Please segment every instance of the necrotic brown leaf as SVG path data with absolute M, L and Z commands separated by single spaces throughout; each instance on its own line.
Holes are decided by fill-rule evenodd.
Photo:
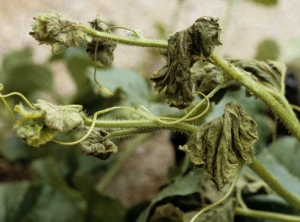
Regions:
M 185 30 L 175 33 L 168 38 L 168 47 L 166 55 L 166 64 L 159 70 L 153 73 L 152 77 L 150 78 L 155 84 L 155 88 L 159 93 L 166 87 L 165 98 L 170 106 L 182 109 L 188 107 L 194 99 L 192 92 L 192 88 L 191 73 L 190 69 L 195 62 L 201 59 L 204 59 L 210 56 L 215 47 L 221 44 L 219 40 L 220 34 L 220 30 L 218 20 L 210 17 L 202 17 L 195 21 L 193 25 Z
M 258 139 L 257 132 L 255 131 L 256 123 L 242 108 L 237 102 L 231 101 L 226 106 L 223 116 L 216 118 L 213 120 L 200 126 L 194 133 L 190 141 L 182 147 L 179 148 L 189 153 L 192 162 L 201 168 L 204 173 L 214 182 L 219 190 L 220 190 L 228 183 L 239 163 L 241 161 L 246 164 L 251 164 L 252 148 L 253 143 Z

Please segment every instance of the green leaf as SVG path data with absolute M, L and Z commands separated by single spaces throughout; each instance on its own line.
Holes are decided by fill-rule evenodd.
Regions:
M 200 173 L 195 171 L 191 171 L 189 174 L 176 178 L 174 182 L 170 184 L 161 190 L 155 198 L 153 198 L 150 204 L 142 213 L 139 217 L 137 221 L 138 222 L 146 222 L 151 210 L 154 205 L 166 198 L 174 196 L 184 196 L 195 193 L 200 192 L 201 188 L 201 185 L 204 179 L 204 175 Z
M 288 190 L 300 198 L 300 185 L 299 187 L 300 181 L 300 177 L 298 177 L 292 174 L 289 170 L 290 167 L 286 167 L 290 164 L 288 163 L 282 163 L 277 160 L 269 149 L 265 149 L 256 157 L 272 175 Z M 287 151 L 285 151 L 284 155 L 288 155 L 292 156 L 294 154 Z M 297 168 L 298 164 L 293 167 Z M 280 148 L 284 148 L 288 149 L 287 147 L 282 147 Z
M 84 221 L 84 211 L 75 204 L 74 203 L 73 199 L 64 193 L 48 185 L 32 185 L 28 191 L 27 191 L 21 204 L 19 207 L 18 211 L 14 216 L 14 221 L 35 222 L 43 221 L 48 222 L 56 221 L 61 222 L 69 221 L 80 222 Z
M 206 174 L 216 185 L 219 191 L 227 184 L 241 161 L 246 164 L 251 163 L 253 151 L 252 148 L 253 143 L 258 139 L 256 131 L 255 132 L 256 123 L 243 109 L 240 104 L 234 101 L 231 101 L 226 105 L 223 116 L 216 118 L 209 122 L 202 124 L 193 134 L 189 141 L 183 147 L 179 147 L 179 149 L 186 151 L 190 156 L 193 163 L 201 168 L 204 174 Z
M 102 195 L 97 192 L 95 188 L 94 178 L 86 174 L 78 173 L 74 175 L 73 180 L 74 185 L 83 195 L 85 199 L 88 204 L 86 215 L 86 221 L 92 221 L 96 222 L 101 221 L 115 221 L 121 222 L 125 220 L 126 209 L 121 205 L 119 201 Z
M 10 161 L 15 161 L 21 159 L 27 159 L 30 155 L 30 151 L 29 153 L 27 148 L 26 150 L 26 147 L 25 143 L 20 140 L 19 138 L 7 138 L 3 144 L 1 144 L 0 150 L 1 156 Z
M 274 6 L 280 1 L 278 0 L 247 0 L 253 2 L 253 3 L 257 3 L 265 6 Z
M 32 185 L 28 182 L 20 182 L 16 183 L 8 183 L 0 185 L 0 221 L 11 221 L 34 222 L 39 222 L 41 221 L 50 222 L 54 221 L 61 222 L 69 221 L 80 222 L 84 221 L 83 215 L 81 210 L 77 207 L 74 204 L 70 198 L 60 192 L 49 186 L 36 185 Z
M 6 93 L 7 92 L 11 92 L 16 91 L 25 94 L 27 94 L 37 89 L 50 90 L 52 90 L 53 86 L 53 82 L 52 75 L 49 69 L 42 65 L 32 64 L 34 63 L 27 63 L 29 64 L 24 64 L 10 69 L 10 70 L 6 72 L 6 80 L 4 83 Z
M 27 64 L 31 64 L 33 62 L 32 59 L 32 53 L 31 49 L 27 48 L 22 49 L 17 51 L 14 51 L 6 55 L 5 56 L 2 63 L 2 67 L 6 72 L 10 72 L 10 70 L 14 69 L 14 68 L 22 66 Z
M 97 69 L 96 77 L 99 82 L 106 88 L 111 92 L 115 93 L 119 90 L 121 90 L 125 100 L 127 99 L 130 105 L 143 104 L 145 99 L 149 97 L 149 88 L 144 78 L 134 71 L 130 70 L 123 69 L 117 68 L 110 68 L 108 69 Z M 92 67 L 88 69 L 87 74 L 92 84 L 95 93 L 98 93 L 98 85 L 94 81 L 94 70 Z
M 278 139 L 275 143 L 270 146 L 271 151 L 274 156 L 279 163 L 286 167 L 287 170 L 293 175 L 300 179 L 300 167 L 299 163 L 300 157 L 300 144 L 296 138 L 292 137 L 283 137 Z
M 29 182 L 25 181 L 24 182 L 12 183 L 1 183 L 0 186 L 0 221 L 13 221 L 14 216 L 18 213 L 19 206 L 22 202 L 30 185 Z
M 275 40 L 271 39 L 265 39 L 259 43 L 257 47 L 257 51 L 255 57 L 255 59 L 264 61 L 269 60 L 276 60 L 279 58 L 280 52 L 280 48 L 278 44 Z

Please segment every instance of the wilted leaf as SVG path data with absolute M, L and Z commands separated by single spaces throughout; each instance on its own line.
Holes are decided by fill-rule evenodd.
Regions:
M 150 222 L 184 222 L 183 219 L 183 217 L 184 213 L 177 207 L 170 203 L 163 205 L 156 207 L 156 208 L 153 215 L 151 217 L 149 221 Z
M 225 76 L 222 70 L 221 70 L 217 67 L 211 64 L 209 64 L 201 68 L 195 69 L 194 68 L 192 75 L 192 80 L 195 85 L 195 91 L 198 91 L 207 94 L 209 93 L 219 85 L 223 83 L 225 84 L 224 87 L 238 86 L 238 85 L 235 80 L 231 79 L 233 80 L 228 79 L 228 75 Z
M 87 155 L 88 155 L 94 156 L 100 159 L 105 160 L 112 154 L 110 153 L 117 153 L 118 149 L 118 147 L 105 136 L 107 136 L 107 132 L 101 129 L 93 129 L 93 130 L 86 140 L 80 143 L 83 149 Z M 86 131 L 90 130 L 86 127 Z
M 257 51 L 256 54 L 255 59 L 264 61 L 269 60 L 277 60 L 279 56 L 280 52 L 280 49 L 278 44 L 275 40 L 271 39 L 264 39 L 266 40 L 261 41 L 257 47 Z
M 219 205 L 200 215 L 195 221 L 196 222 L 230 222 L 234 221 L 235 213 L 235 202 L 234 198 L 231 198 L 228 200 L 223 204 Z M 197 212 L 189 212 L 184 215 L 184 222 L 189 222 Z
M 253 154 L 252 145 L 258 138 L 257 134 L 255 130 L 256 124 L 254 120 L 247 114 L 237 102 L 231 101 L 226 106 L 224 113 L 224 115 L 202 125 L 195 131 L 189 142 L 182 147 L 179 148 L 189 153 L 192 162 L 201 168 L 204 173 L 214 182 L 220 191 L 228 182 L 241 161 L 247 164 L 251 163 L 251 159 Z
M 286 68 L 285 64 L 281 62 L 269 61 L 266 62 L 254 60 L 231 60 L 230 62 L 236 66 L 242 69 L 251 75 L 251 77 L 257 81 L 259 81 L 261 84 L 269 89 L 273 90 L 277 92 L 281 92 L 282 87 L 281 83 L 285 82 L 280 80 L 285 77 Z
M 155 89 L 159 92 L 166 88 L 165 97 L 166 100 L 169 105 L 182 109 L 188 107 L 194 99 L 192 92 L 192 88 L 191 73 L 190 69 L 195 62 L 201 59 L 204 59 L 210 56 L 215 47 L 221 44 L 219 39 L 220 35 L 220 30 L 218 20 L 211 17 L 202 17 L 195 21 L 193 25 L 185 30 L 175 33 L 168 38 L 168 47 L 166 55 L 165 55 L 167 62 L 161 69 L 153 73 L 152 77 L 150 78 L 155 84 Z

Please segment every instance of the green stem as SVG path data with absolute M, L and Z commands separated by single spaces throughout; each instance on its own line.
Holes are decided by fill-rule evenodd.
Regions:
M 107 138 L 118 138 L 118 139 L 126 137 L 140 134 L 153 133 L 157 130 L 153 128 L 151 128 L 153 129 L 150 128 L 146 129 L 129 129 L 111 132 L 107 135 Z
M 127 147 L 119 156 L 119 158 L 116 163 L 112 165 L 108 171 L 101 180 L 96 186 L 96 190 L 102 194 L 105 189 L 110 183 L 115 176 L 119 171 L 123 165 L 133 153 L 135 151 L 139 144 L 140 144 L 146 139 L 150 136 L 148 135 L 142 135 L 135 137 L 131 142 L 129 147 Z
M 277 194 L 283 198 L 289 203 L 295 207 L 299 209 L 300 209 L 300 199 L 299 199 L 292 193 L 288 190 L 274 178 L 272 174 L 255 158 L 254 157 L 252 162 L 248 167 L 252 170 L 268 184 Z
M 166 124 L 158 122 L 155 120 L 97 120 L 95 124 L 95 127 L 108 128 L 136 128 L 140 127 L 141 129 L 146 128 L 154 128 L 167 129 L 174 130 L 186 133 L 186 132 L 190 132 L 191 133 L 197 129 L 197 127 L 186 123 L 178 123 L 171 125 Z M 88 118 L 85 118 L 85 125 L 89 126 L 92 125 L 93 120 Z
M 260 84 L 256 82 L 246 75 L 241 71 L 225 60 L 213 54 L 210 57 L 217 65 L 223 69 L 223 71 L 239 82 L 242 85 L 246 87 L 249 91 L 262 100 L 279 116 L 281 120 L 296 138 L 300 141 L 300 125 L 298 121 L 294 116 L 289 114 L 285 108 L 281 106 L 279 102 L 264 89 Z
M 163 40 L 159 40 L 142 38 L 135 38 L 123 36 L 121 36 L 109 33 L 96 31 L 95 29 L 87 27 L 83 25 L 78 25 L 76 26 L 83 30 L 87 33 L 94 37 L 102 39 L 105 39 L 113 41 L 117 43 L 135 46 L 149 47 L 166 48 L 167 48 L 168 44 L 167 42 Z
M 288 222 L 298 222 L 300 221 L 300 217 L 298 216 L 294 216 L 277 213 L 269 212 L 254 210 L 246 208 L 237 207 L 235 210 L 235 212 L 236 214 L 250 217 L 261 218 L 273 220 L 278 220 Z

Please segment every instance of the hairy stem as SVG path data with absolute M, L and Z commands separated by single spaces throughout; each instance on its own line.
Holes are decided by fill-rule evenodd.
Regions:
M 289 203 L 295 207 L 299 209 L 300 209 L 300 199 L 298 198 L 292 193 L 288 190 L 281 184 L 278 182 L 276 178 L 274 178 L 272 174 L 255 158 L 254 157 L 252 162 L 248 167 L 252 170 L 268 184 L 277 194 L 283 198 Z
M 136 128 L 140 127 L 141 129 L 146 128 L 169 129 L 186 133 L 187 132 L 193 133 L 192 132 L 197 129 L 197 127 L 186 123 L 178 123 L 171 125 L 158 122 L 155 120 L 97 120 L 95 124 L 95 127 L 108 128 Z M 92 125 L 93 120 L 88 118 L 85 118 L 85 124 L 89 126 Z
M 231 64 L 225 60 L 213 54 L 210 57 L 217 65 L 223 69 L 223 71 L 239 82 L 242 85 L 246 87 L 249 91 L 262 100 L 279 116 L 281 120 L 296 138 L 300 141 L 300 125 L 298 120 L 294 115 L 290 115 L 290 113 L 272 96 L 258 83 L 253 80 Z
M 83 25 L 76 26 L 83 30 L 87 33 L 94 37 L 101 39 L 105 39 L 110 40 L 117 43 L 122 44 L 137 46 L 148 47 L 167 48 L 168 45 L 166 41 L 162 40 L 149 39 L 143 38 L 137 38 L 122 36 L 117 35 L 109 33 L 96 31 L 95 29 L 87 27 Z

